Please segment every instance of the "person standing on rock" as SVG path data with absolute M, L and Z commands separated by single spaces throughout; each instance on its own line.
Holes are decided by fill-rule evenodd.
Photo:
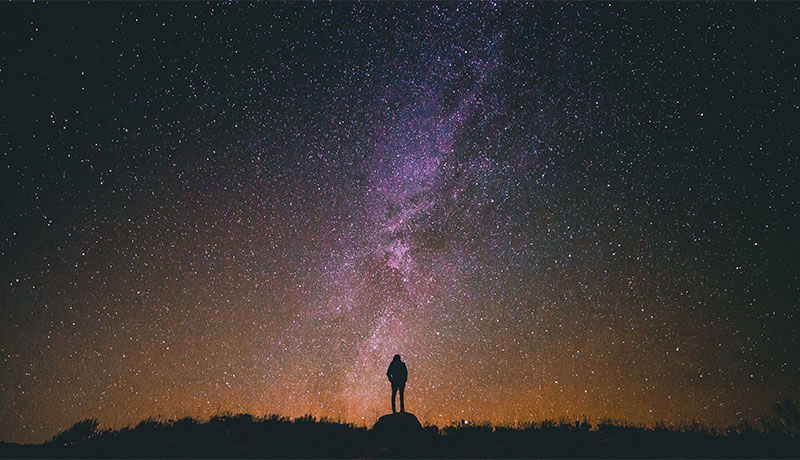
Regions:
M 398 389 L 400 396 L 400 412 L 404 414 L 404 390 L 407 379 L 408 372 L 405 363 L 401 359 L 400 355 L 396 354 L 394 357 L 387 370 L 387 377 L 391 383 L 392 391 L 392 412 L 396 414 L 396 409 L 395 400 Z

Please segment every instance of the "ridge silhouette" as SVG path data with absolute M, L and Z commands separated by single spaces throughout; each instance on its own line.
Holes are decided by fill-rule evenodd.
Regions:
M 17 444 L 0 442 L 0 458 L 371 458 L 402 457 L 469 458 L 798 458 L 800 438 L 785 427 L 779 431 L 763 431 L 767 426 L 740 425 L 712 431 L 701 425 L 688 425 L 645 427 L 610 421 L 594 425 L 578 421 L 553 421 L 531 422 L 513 427 L 462 422 L 440 429 L 434 425 L 424 427 L 418 441 L 393 444 L 394 428 L 386 438 L 365 427 L 308 416 L 291 419 L 275 415 L 256 418 L 247 414 L 216 415 L 206 422 L 189 418 L 159 421 L 150 419 L 131 427 L 116 429 L 100 429 L 95 419 L 84 420 L 42 444 Z M 411 413 L 400 413 L 383 416 L 389 419 L 410 419 Z

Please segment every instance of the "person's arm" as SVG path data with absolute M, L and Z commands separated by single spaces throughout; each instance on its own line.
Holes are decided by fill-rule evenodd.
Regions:
M 387 377 L 391 383 L 392 379 L 391 370 L 391 364 L 388 369 L 387 367 L 387 374 L 386 372 Z

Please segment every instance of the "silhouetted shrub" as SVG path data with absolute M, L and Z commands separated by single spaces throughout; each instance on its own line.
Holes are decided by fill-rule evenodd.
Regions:
M 93 418 L 88 418 L 78 422 L 66 430 L 54 436 L 50 442 L 59 445 L 71 445 L 90 439 L 98 434 L 98 421 Z
M 783 433 L 793 436 L 800 436 L 800 410 L 795 402 L 789 399 L 785 399 L 773 405 L 773 414 L 765 418 L 763 424 L 766 431 Z

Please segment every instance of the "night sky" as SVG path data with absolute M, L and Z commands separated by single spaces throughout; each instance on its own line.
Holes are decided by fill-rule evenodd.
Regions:
M 224 411 L 297 416 L 309 413 L 369 426 L 390 408 L 390 387 L 384 372 L 395 352 L 408 364 L 406 407 L 425 423 L 446 424 L 464 419 L 502 424 L 565 417 L 613 418 L 638 423 L 698 421 L 715 426 L 758 420 L 780 398 L 800 400 L 799 157 L 800 5 L 795 3 L 539 4 L 378 3 L 360 4 L 36 4 L 0 6 L 0 188 L 0 441 L 41 442 L 83 418 L 94 417 L 105 427 L 123 427 L 149 417 L 207 417 Z

